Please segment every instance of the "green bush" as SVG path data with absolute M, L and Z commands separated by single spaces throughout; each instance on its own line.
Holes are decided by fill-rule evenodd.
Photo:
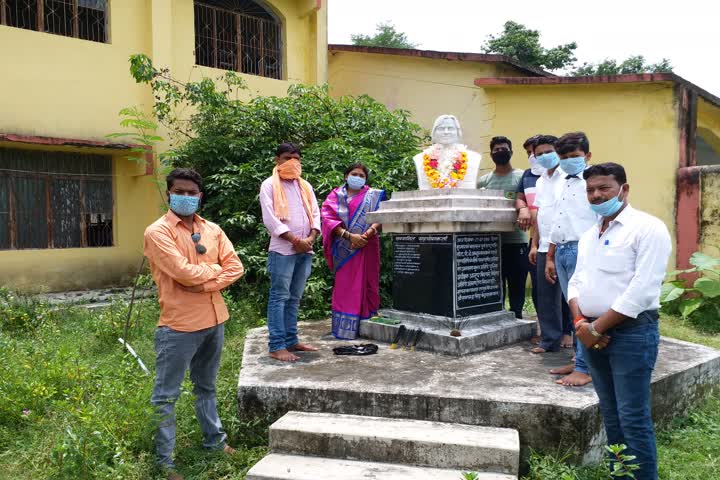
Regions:
M 260 183 L 271 175 L 275 148 L 281 142 L 294 142 L 301 146 L 303 153 L 303 175 L 313 186 L 320 205 L 334 187 L 342 183 L 342 172 L 351 163 L 364 162 L 370 170 L 370 184 L 391 191 L 415 188 L 416 179 L 412 158 L 425 138 L 420 127 L 409 120 L 409 113 L 401 110 L 391 111 L 368 96 L 332 98 L 327 87 L 290 86 L 286 97 L 254 97 L 248 101 L 234 100 L 238 91 L 246 87 L 231 72 L 220 80 L 228 87 L 223 91 L 210 79 L 184 84 L 172 78 L 167 70 L 156 70 L 146 55 L 131 56 L 131 72 L 136 80 L 152 85 L 156 101 L 154 112 L 158 121 L 169 128 L 173 137 L 182 143 L 167 157 L 176 166 L 194 167 L 206 180 L 203 214 L 220 225 L 232 240 L 246 268 L 246 274 L 239 286 L 242 295 L 264 305 L 269 285 L 266 273 L 268 234 L 262 223 L 258 197 Z M 307 284 L 301 314 L 305 318 L 315 318 L 327 315 L 333 279 L 321 255 L 316 255 L 313 262 L 313 273 Z M 390 292 L 391 262 L 389 242 L 385 239 L 381 291 Z M 196 112 L 188 118 L 179 118 L 176 112 L 188 111 Z M 141 137 L 152 140 L 145 132 Z M 142 123 L 143 133 L 148 124 Z
M 671 272 L 667 275 L 673 277 L 680 275 L 700 275 L 690 285 L 688 280 L 682 278 L 668 281 L 663 285 L 660 298 L 663 311 L 671 315 L 680 315 L 683 319 L 691 322 L 694 326 L 703 331 L 714 333 L 720 332 L 720 260 L 696 251 L 691 257 L 690 262 L 693 268 Z

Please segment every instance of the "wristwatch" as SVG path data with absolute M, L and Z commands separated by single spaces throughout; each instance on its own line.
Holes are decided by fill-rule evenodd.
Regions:
M 602 335 L 596 331 L 594 327 L 592 322 L 588 324 L 588 329 L 591 334 L 595 337 L 598 338 L 602 337 Z

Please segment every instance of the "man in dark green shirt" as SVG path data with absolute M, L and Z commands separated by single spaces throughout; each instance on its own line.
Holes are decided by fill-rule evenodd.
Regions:
M 505 298 L 509 298 L 510 308 L 515 314 L 516 318 L 522 318 L 522 311 L 525 300 L 525 289 L 529 270 L 528 249 L 528 238 L 525 232 L 516 227 L 514 232 L 502 232 L 502 279 Z M 493 137 L 490 143 L 491 157 L 496 166 L 494 171 L 480 177 L 477 184 L 478 188 L 485 189 L 502 190 L 508 199 L 515 200 L 517 189 L 523 175 L 523 170 L 513 168 L 510 162 L 513 153 L 511 140 L 503 136 Z

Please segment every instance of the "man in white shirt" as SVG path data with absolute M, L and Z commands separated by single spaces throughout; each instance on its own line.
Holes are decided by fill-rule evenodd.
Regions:
M 535 203 L 538 208 L 537 221 L 538 234 L 533 236 L 531 250 L 529 256 L 530 263 L 537 267 L 537 309 L 541 332 L 541 340 L 539 345 L 531 351 L 535 353 L 541 353 L 558 351 L 561 347 L 561 342 L 564 330 L 569 331 L 571 322 L 567 315 L 563 315 L 562 306 L 563 302 L 561 290 L 557 282 L 552 283 L 547 281 L 544 274 L 547 254 L 549 248 L 551 228 L 557 201 L 565 174 L 559 166 L 559 157 L 555 151 L 556 137 L 549 135 L 540 135 L 536 141 L 534 151 L 537 162 L 545 170 L 537 181 Z
M 557 141 L 555 147 L 560 159 L 560 168 L 566 173 L 556 206 L 550 237 L 550 243 L 546 259 L 545 274 L 546 280 L 551 283 L 559 283 L 565 299 L 568 298 L 568 283 L 574 272 L 577 258 L 577 248 L 580 237 L 597 222 L 598 217 L 591 208 L 586 193 L 586 182 L 581 176 L 592 156 L 588 137 L 582 132 L 572 132 L 564 135 Z M 583 386 L 592 381 L 583 357 L 583 353 L 576 338 L 575 345 L 576 356 L 574 362 L 562 368 L 552 370 L 551 372 L 567 376 L 556 381 L 558 384 L 569 386 Z
M 641 469 L 634 472 L 636 480 L 658 480 L 655 436 L 650 409 L 650 391 L 651 375 L 657 357 L 659 340 L 658 314 L 660 290 L 672 248 L 670 235 L 665 225 L 657 218 L 632 208 L 628 203 L 629 188 L 623 166 L 612 163 L 603 163 L 584 170 L 588 200 L 601 219 L 580 238 L 576 270 L 569 283 L 568 291 L 578 339 L 582 342 L 585 356 L 599 400 L 609 444 L 626 444 L 630 455 L 634 455 Z

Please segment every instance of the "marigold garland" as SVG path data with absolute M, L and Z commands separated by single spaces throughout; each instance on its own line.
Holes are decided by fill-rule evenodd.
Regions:
M 432 188 L 454 188 L 463 181 L 467 172 L 468 160 L 467 152 L 464 150 L 459 150 L 453 160 L 449 174 L 441 174 L 439 167 L 439 150 L 435 148 L 423 154 L 423 166 L 425 174 Z

